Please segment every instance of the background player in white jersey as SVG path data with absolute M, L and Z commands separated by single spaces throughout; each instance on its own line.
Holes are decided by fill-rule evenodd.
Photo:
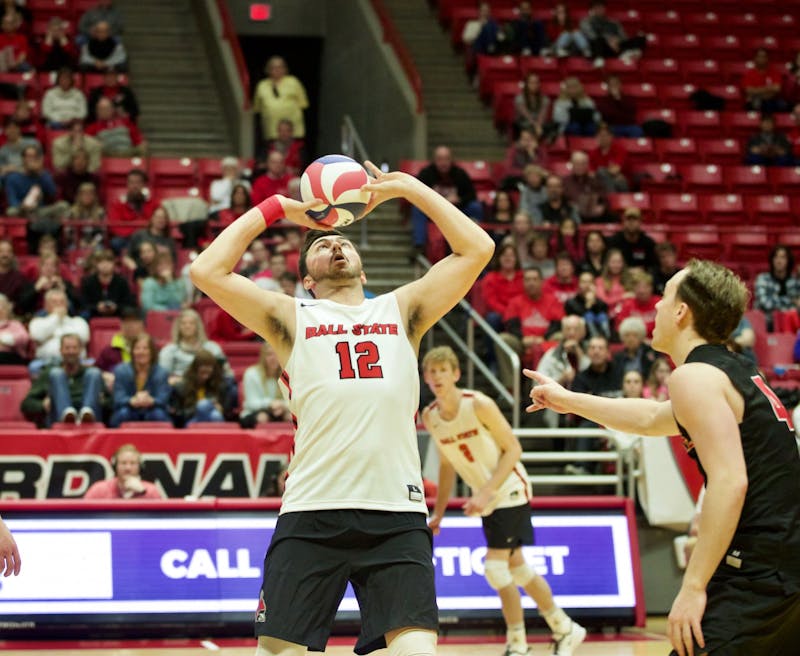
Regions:
M 358 251 L 342 233 L 309 231 L 299 261 L 302 283 L 314 299 L 297 299 L 263 289 L 232 271 L 250 243 L 272 223 L 282 217 L 311 228 L 315 225 L 304 213 L 318 202 L 301 203 L 281 196 L 271 197 L 230 224 L 191 265 L 192 281 L 238 321 L 271 343 L 284 370 L 281 377 L 296 426 L 295 445 L 277 525 L 265 561 L 264 579 L 256 619 L 259 654 L 301 655 L 307 649 L 323 652 L 336 611 L 348 581 L 353 585 L 361 611 L 361 632 L 354 651 L 363 654 L 388 645 L 389 656 L 433 655 L 438 621 L 433 576 L 431 534 L 427 524 L 414 417 L 418 406 L 419 386 L 417 355 L 422 335 L 464 296 L 490 259 L 495 245 L 485 232 L 440 195 L 406 173 L 384 173 L 368 162 L 367 166 L 375 179 L 363 188 L 373 194 L 367 210 L 386 200 L 403 197 L 431 218 L 443 234 L 453 252 L 421 278 L 375 299 L 365 299 L 363 285 L 366 280 Z
M 17 546 L 13 537 L 9 530 L 0 517 L 0 575 L 9 576 L 13 573 L 14 575 L 18 575 L 20 570 L 21 564 L 20 555 Z
M 570 656 L 586 635 L 585 629 L 571 619 L 555 603 L 548 582 L 537 574 L 524 559 L 521 546 L 533 543 L 530 502 L 531 490 L 525 469 L 520 461 L 521 447 L 509 424 L 494 401 L 482 393 L 457 387 L 460 371 L 457 355 L 447 346 L 431 349 L 423 358 L 423 377 L 437 399 L 423 410 L 422 418 L 425 426 L 435 440 L 440 457 L 437 501 L 428 525 L 437 535 L 457 472 L 470 487 L 472 495 L 463 508 L 466 515 L 481 515 L 488 549 L 485 559 L 485 576 L 489 585 L 498 592 L 507 629 L 506 656 L 528 653 L 523 611 L 518 587 L 522 587 L 532 598 L 552 631 L 556 656 Z

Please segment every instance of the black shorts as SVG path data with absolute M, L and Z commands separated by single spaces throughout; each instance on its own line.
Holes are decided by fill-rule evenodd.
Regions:
M 264 577 L 255 626 L 256 636 L 270 636 L 305 646 L 312 651 L 324 651 L 337 610 L 349 580 L 352 585 L 360 607 L 361 631 L 355 649 L 356 654 L 364 654 L 385 647 L 385 632 L 404 627 L 415 627 L 437 631 L 438 620 L 432 559 L 432 536 L 423 513 L 409 512 L 401 513 L 360 510 L 330 510 L 289 513 L 279 516 L 274 534 L 265 558 Z
M 489 515 L 482 518 L 483 530 L 488 547 L 496 549 L 514 549 L 522 545 L 534 545 L 534 538 L 531 520 L 531 509 L 529 503 L 517 506 L 497 509 Z

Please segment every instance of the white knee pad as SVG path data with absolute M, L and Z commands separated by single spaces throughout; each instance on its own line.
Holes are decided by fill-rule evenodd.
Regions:
M 435 656 L 437 639 L 437 635 L 433 630 L 413 629 L 404 630 L 396 636 L 387 647 L 389 656 Z
M 268 636 L 258 636 L 258 644 L 255 656 L 304 656 L 306 652 L 305 646 Z
M 527 562 L 509 569 L 510 575 L 514 583 L 518 586 L 523 587 L 532 581 L 537 575 L 535 571 L 530 566 Z
M 487 559 L 484 561 L 485 577 L 490 587 L 496 590 L 500 590 L 512 584 L 514 581 L 507 561 L 496 559 Z

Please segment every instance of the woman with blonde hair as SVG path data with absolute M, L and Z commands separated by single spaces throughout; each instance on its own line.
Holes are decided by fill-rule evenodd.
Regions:
M 243 428 L 252 428 L 259 424 L 275 421 L 289 421 L 291 417 L 287 404 L 282 395 L 278 383 L 282 370 L 275 351 L 269 343 L 264 342 L 261 347 L 258 362 L 245 370 L 243 378 L 243 390 L 244 400 L 240 419 L 240 423 Z
M 569 135 L 588 136 L 593 136 L 601 119 L 594 102 L 586 93 L 581 83 L 577 77 L 571 76 L 562 81 L 560 95 L 553 105 L 552 120 L 559 126 L 561 133 Z
M 646 381 L 642 391 L 643 398 L 655 399 L 657 401 L 665 401 L 669 399 L 669 392 L 667 382 L 672 370 L 672 369 L 667 359 L 663 357 L 657 357 L 652 364 Z
M 172 324 L 172 341 L 163 347 L 159 355 L 159 365 L 168 372 L 170 384 L 176 384 L 185 373 L 200 350 L 206 350 L 223 363 L 226 374 L 231 373 L 224 353 L 218 344 L 208 339 L 200 316 L 194 309 L 184 309 Z
M 619 312 L 623 300 L 631 295 L 629 276 L 623 255 L 619 249 L 612 248 L 607 250 L 601 273 L 596 279 L 596 286 L 597 296 L 607 304 L 609 309 L 609 318 L 613 320 Z
M 100 244 L 104 236 L 104 221 L 106 214 L 105 208 L 100 202 L 95 184 L 91 182 L 83 182 L 78 186 L 75 197 L 75 201 L 70 208 L 65 229 L 65 236 L 68 242 L 73 238 L 74 233 L 69 221 L 80 222 L 81 226 L 76 226 L 79 237 L 78 245 L 82 248 L 87 248 Z

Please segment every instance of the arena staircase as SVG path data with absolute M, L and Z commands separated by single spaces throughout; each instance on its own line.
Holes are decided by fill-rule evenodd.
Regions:
M 440 29 L 439 25 L 426 2 L 402 0 L 384 0 L 397 28 L 410 51 L 422 79 L 428 129 L 427 140 L 430 149 L 440 144 L 450 145 L 457 160 L 501 160 L 505 152 L 505 145 L 493 126 L 491 110 L 481 104 L 464 71 L 464 64 L 462 56 L 453 52 L 448 35 Z
M 141 106 L 140 127 L 151 148 L 151 155 L 177 157 L 222 156 L 235 152 L 218 94 L 213 84 L 208 54 L 190 0 L 119 0 L 115 4 L 122 13 L 125 23 L 124 44 L 129 54 L 132 85 Z

